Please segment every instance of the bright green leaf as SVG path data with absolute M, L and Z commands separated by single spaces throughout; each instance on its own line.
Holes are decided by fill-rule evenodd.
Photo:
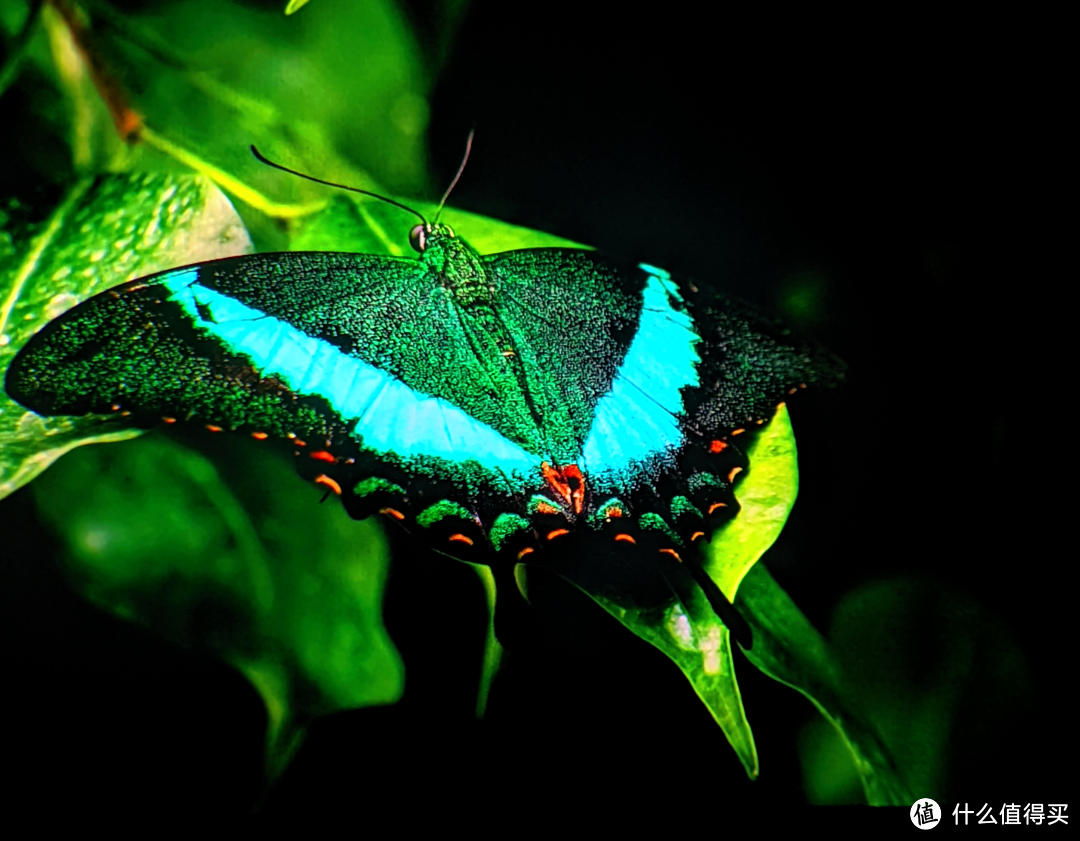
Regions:
M 16 226 L 10 213 L 0 235 L 4 237 L 4 252 L 0 257 L 0 371 L 5 370 L 18 349 L 47 322 L 88 297 L 120 283 L 178 265 L 249 252 L 252 243 L 228 200 L 210 182 L 198 177 L 147 175 L 116 176 L 81 181 L 71 188 L 42 223 L 32 226 Z M 113 422 L 81 418 L 44 418 L 22 408 L 0 393 L 0 497 L 31 480 L 63 453 L 80 444 L 124 439 L 139 433 Z
M 105 610 L 151 628 L 179 645 L 213 654 L 238 668 L 262 694 L 268 713 L 268 770 L 272 779 L 283 768 L 311 718 L 344 709 L 396 702 L 403 689 L 403 667 L 380 619 L 389 554 L 383 536 L 374 522 L 355 523 L 335 505 L 319 505 L 319 493 L 300 482 L 288 460 L 267 458 L 258 442 L 242 440 L 230 444 L 225 476 L 209 459 L 159 433 L 116 446 L 81 448 L 32 485 L 40 510 L 60 537 L 69 574 L 81 593 Z

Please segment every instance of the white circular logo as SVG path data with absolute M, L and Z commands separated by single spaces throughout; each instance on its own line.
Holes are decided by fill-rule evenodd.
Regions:
M 910 813 L 910 817 L 913 824 L 920 829 L 928 829 L 932 828 L 938 824 L 942 816 L 941 810 L 937 802 L 928 798 L 924 798 L 915 802 L 911 808 Z

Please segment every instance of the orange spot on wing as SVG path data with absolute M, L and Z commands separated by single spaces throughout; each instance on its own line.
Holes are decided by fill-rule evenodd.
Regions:
M 606 512 L 606 517 L 611 518 L 620 518 L 624 516 L 624 513 L 622 509 L 618 507 L 613 506 L 608 508 Z
M 630 535 L 625 533 L 615 534 L 614 540 L 619 541 L 628 542 L 632 544 L 636 544 L 636 540 Z
M 331 478 L 325 475 L 319 475 L 314 480 L 315 484 L 322 485 L 328 488 L 338 495 L 341 495 L 342 490 L 338 482 Z
M 732 482 L 737 474 L 741 472 L 743 468 L 739 466 L 734 466 L 731 470 L 728 475 L 728 482 Z
M 452 535 L 447 539 L 451 542 L 460 542 L 470 546 L 474 544 L 474 540 L 463 534 L 457 533 Z
M 670 548 L 664 548 L 659 550 L 662 553 L 668 554 L 674 557 L 677 561 L 682 562 L 681 558 L 675 550 Z
M 113 403 L 110 407 L 111 411 L 119 411 L 121 407 L 119 406 L 121 405 Z
M 519 561 L 525 556 L 534 552 L 533 547 L 527 546 L 518 552 L 516 557 Z
M 723 508 L 727 507 L 726 503 L 720 502 L 716 502 L 711 505 L 708 509 L 709 514 L 713 513 L 717 508 Z
M 257 440 L 264 440 L 269 437 L 267 433 L 259 431 L 251 432 L 251 436 Z
M 295 438 L 294 443 L 298 446 L 302 447 L 306 447 L 307 443 L 304 441 L 297 438 Z
M 392 508 L 387 507 L 379 510 L 379 513 L 389 516 L 400 521 L 405 518 L 404 514 L 397 510 Z
M 161 418 L 163 422 L 169 424 L 176 423 L 176 419 L 172 417 L 165 416 Z
M 794 394 L 798 391 L 798 387 L 793 387 L 789 389 L 787 393 L 790 395 Z
M 542 462 L 541 468 L 543 477 L 551 489 L 568 503 L 578 515 L 582 512 L 585 490 L 585 480 L 579 468 L 575 465 L 568 465 L 557 469 L 547 462 Z
M 720 453 L 728 446 L 726 442 L 721 440 L 712 440 L 709 448 L 711 453 Z
M 691 542 L 695 541 L 700 538 L 704 536 L 704 532 L 698 531 L 692 534 L 691 538 Z
M 745 428 L 737 428 L 731 432 L 731 435 L 737 435 L 741 434 L 745 432 Z
M 206 429 L 211 432 L 219 432 L 223 431 L 222 427 L 210 424 L 206 424 Z
M 569 533 L 568 529 L 555 529 L 547 534 L 547 539 L 551 540 Z
M 336 458 L 330 453 L 323 450 L 309 452 L 309 456 L 313 459 L 331 463 L 336 462 Z
M 547 503 L 539 503 L 536 507 L 536 511 L 537 513 L 546 515 L 559 513 L 559 509 L 554 506 Z

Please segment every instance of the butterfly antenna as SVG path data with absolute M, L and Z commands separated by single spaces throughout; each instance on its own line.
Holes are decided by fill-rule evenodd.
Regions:
M 437 212 L 434 217 L 433 224 L 437 221 L 448 198 L 458 182 L 464 170 L 470 155 L 475 129 L 471 129 L 467 138 L 465 152 L 456 174 L 443 196 L 438 206 Z
M 260 153 L 255 146 L 251 144 L 250 148 L 255 158 L 264 164 L 287 173 L 316 183 L 365 195 L 375 198 L 404 210 L 416 216 L 427 226 L 428 222 L 424 216 L 414 209 L 392 199 L 373 192 L 350 186 L 324 180 L 292 169 L 270 160 Z

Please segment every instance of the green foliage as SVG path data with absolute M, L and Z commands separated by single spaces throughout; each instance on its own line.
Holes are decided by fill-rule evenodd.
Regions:
M 64 562 L 77 589 L 102 609 L 151 628 L 177 644 L 216 656 L 240 670 L 262 695 L 268 714 L 268 774 L 276 776 L 298 743 L 306 723 L 319 714 L 396 701 L 403 690 L 403 667 L 381 621 L 381 604 L 389 557 L 381 531 L 372 523 L 353 523 L 334 506 L 318 506 L 318 492 L 296 481 L 292 465 L 286 459 L 267 459 L 251 441 L 230 442 L 221 470 L 197 452 L 160 434 L 115 446 L 79 448 L 32 485 L 40 510 L 62 541 Z
M 0 314 L 0 368 L 4 369 L 25 341 L 52 319 L 83 299 L 119 283 L 195 260 L 239 255 L 251 250 L 250 238 L 229 202 L 212 183 L 201 177 L 134 173 L 79 180 L 52 209 L 35 208 L 44 221 L 36 225 L 19 225 L 15 212 L 9 212 L 0 231 L 6 252 L 0 260 L 0 290 L 4 290 Z M 112 422 L 78 418 L 46 418 L 27 412 L 2 393 L 0 397 L 0 499 L 30 480 L 62 454 L 81 443 L 120 440 L 138 433 Z

